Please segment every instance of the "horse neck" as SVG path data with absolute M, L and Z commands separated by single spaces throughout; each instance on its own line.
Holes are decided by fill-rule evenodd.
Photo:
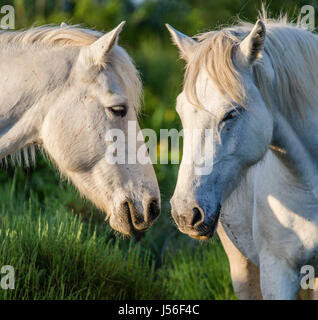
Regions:
M 314 191 L 318 196 L 318 170 L 316 158 L 317 154 L 314 152 L 318 152 L 313 148 L 318 142 L 318 134 L 311 130 L 312 126 L 311 123 L 317 123 L 318 119 L 318 115 L 311 112 L 305 113 L 303 119 L 294 117 L 293 120 L 283 116 L 279 111 L 274 114 L 274 127 L 271 148 L 283 165 L 287 167 L 294 176 L 306 187 Z
M 54 50 L 44 49 L 37 52 L 33 49 L 28 50 L 11 49 L 5 48 L 0 51 L 0 74 L 5 76 L 0 77 L 0 87 L 4 89 L 0 93 L 0 159 L 1 159 L 29 145 L 37 142 L 37 133 L 47 111 L 46 109 L 50 104 L 48 98 L 52 92 L 56 91 L 59 85 L 65 82 L 62 78 L 67 78 L 70 67 L 67 60 L 60 56 L 66 54 L 60 50 L 56 52 Z

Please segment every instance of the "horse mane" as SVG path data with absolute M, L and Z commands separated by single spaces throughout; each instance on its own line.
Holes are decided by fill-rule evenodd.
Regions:
M 24 45 L 41 44 L 47 46 L 86 46 L 91 44 L 104 34 L 98 31 L 77 27 L 79 26 L 73 25 L 75 26 L 68 25 L 64 27 L 57 26 L 53 25 L 42 25 L 44 26 L 33 27 L 29 29 L 24 30 L 12 31 L 0 31 L 0 44 L 15 43 L 19 43 Z
M 45 25 L 44 26 L 34 27 L 26 30 L 16 31 L 4 31 L 0 32 L 0 46 L 4 47 L 11 45 L 15 47 L 20 46 L 26 49 L 36 48 L 40 47 L 44 48 L 65 47 L 81 47 L 90 45 L 103 35 L 103 33 L 93 30 L 87 29 L 74 25 L 59 26 Z M 142 86 L 139 74 L 132 60 L 124 49 L 117 44 L 112 50 L 107 58 L 106 65 L 110 65 L 123 83 L 129 99 L 132 103 L 137 113 L 140 111 L 140 99 L 142 95 Z
M 292 115 L 297 114 L 302 115 L 302 106 L 317 108 L 317 94 L 318 76 L 317 72 L 312 72 L 317 68 L 318 56 L 318 39 L 316 35 L 302 28 L 298 19 L 297 23 L 289 22 L 286 15 L 275 19 L 268 19 L 265 9 L 259 16 L 266 26 L 266 35 L 264 47 L 264 51 L 267 55 L 274 70 L 276 80 L 272 81 L 272 76 L 266 68 L 262 59 L 257 60 L 252 67 L 257 86 L 267 106 L 272 108 L 276 105 L 283 114 Z M 185 92 L 189 100 L 195 105 L 200 106 L 196 92 L 195 85 L 200 70 L 206 70 L 209 76 L 225 99 L 230 103 L 234 102 L 246 107 L 248 96 L 247 98 L 240 74 L 233 60 L 233 55 L 239 44 L 249 33 L 254 25 L 240 20 L 238 25 L 217 31 L 212 31 L 194 36 L 198 40 L 186 68 L 184 86 Z
M 48 49 L 73 47 L 81 47 L 90 45 L 104 34 L 97 31 L 69 25 L 61 26 L 43 25 L 45 26 L 33 27 L 27 30 L 11 31 L 0 31 L 0 49 L 5 49 L 14 51 L 19 48 L 27 50 L 35 49 L 36 53 L 40 49 Z M 119 78 L 127 94 L 127 98 L 131 102 L 138 116 L 141 107 L 142 87 L 139 73 L 136 68 L 133 61 L 127 53 L 122 47 L 115 45 L 107 57 L 107 61 L 105 61 L 105 68 L 110 67 Z M 10 155 L 12 164 L 22 165 L 22 158 L 27 167 L 35 163 L 35 150 L 34 145 L 30 145 Z M 0 165 L 7 166 L 8 161 L 7 158 L 0 159 Z

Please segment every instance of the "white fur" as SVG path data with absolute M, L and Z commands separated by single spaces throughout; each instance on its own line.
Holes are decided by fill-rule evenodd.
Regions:
M 176 189 L 171 201 L 173 213 L 181 231 L 196 237 L 202 236 L 217 217 L 218 204 L 222 204 L 221 221 L 218 231 L 229 258 L 234 288 L 240 298 L 289 299 L 295 299 L 300 289 L 301 266 L 309 264 L 318 269 L 318 201 L 317 197 L 318 177 L 317 149 L 318 137 L 317 125 L 318 121 L 318 36 L 289 23 L 284 19 L 272 21 L 263 16 L 263 23 L 257 22 L 256 27 L 247 24 L 201 35 L 198 42 L 193 44 L 192 55 L 187 57 L 188 63 L 184 91 L 178 98 L 177 109 L 185 128 L 211 128 L 216 132 L 212 141 L 196 141 L 197 144 L 213 144 L 213 153 L 214 166 L 211 174 L 207 176 L 194 176 L 193 166 L 181 163 Z M 194 207 L 201 208 L 205 219 L 199 227 L 190 226 Z M 237 105 L 241 105 L 240 114 L 228 122 L 222 122 L 223 116 Z M 185 42 L 183 34 L 183 42 L 174 41 L 179 47 Z M 176 38 L 181 35 L 170 30 Z M 184 145 L 191 143 L 185 138 Z

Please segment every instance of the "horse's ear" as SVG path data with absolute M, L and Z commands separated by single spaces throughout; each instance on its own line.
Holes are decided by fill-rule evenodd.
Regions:
M 190 37 L 178 31 L 172 27 L 168 24 L 166 24 L 166 26 L 172 37 L 173 43 L 179 48 L 181 56 L 183 59 L 188 60 L 193 48 L 192 48 L 195 43 L 196 45 L 196 41 Z
M 101 37 L 88 47 L 88 52 L 86 52 L 86 58 L 90 58 L 89 59 L 94 65 L 99 66 L 103 65 L 105 62 L 106 55 L 110 52 L 117 43 L 119 34 L 121 31 L 125 23 L 125 21 L 123 21 L 114 29 Z
M 266 30 L 264 23 L 260 20 L 258 20 L 252 30 L 249 34 L 241 43 L 239 47 L 244 65 L 248 67 L 249 66 L 254 63 L 257 59 L 261 58 L 264 45 Z

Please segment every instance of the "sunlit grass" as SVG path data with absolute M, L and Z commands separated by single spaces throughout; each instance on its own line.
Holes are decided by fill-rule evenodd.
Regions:
M 32 191 L 27 200 L 22 190 L 16 190 L 15 179 L 9 183 L 3 184 L 0 188 L 0 265 L 12 265 L 15 269 L 16 275 L 15 290 L 0 290 L 0 299 L 218 299 L 234 297 L 230 281 L 227 261 L 222 248 L 217 241 L 201 245 L 180 235 L 164 215 L 138 244 L 133 240 L 123 240 L 116 237 L 97 210 L 79 198 L 72 188 L 66 185 L 60 186 L 60 193 L 48 195 L 41 202 Z M 161 226 L 171 233 L 163 236 Z
M 96 223 L 96 217 L 89 218 L 73 214 L 64 206 L 63 202 L 53 198 L 48 198 L 41 204 L 33 194 L 27 203 L 15 197 L 14 182 L 1 188 L 0 197 L 1 204 L 0 219 L 0 265 L 11 265 L 15 268 L 16 276 L 15 290 L 0 290 L 0 298 L 5 299 L 145 299 L 149 298 L 158 299 L 163 297 L 159 283 L 155 280 L 154 265 L 150 258 L 149 252 L 143 250 L 131 241 L 125 242 L 121 247 L 121 241 L 114 238 L 112 233 L 107 225 Z
M 198 299 L 205 300 L 236 299 L 232 286 L 231 280 L 229 276 L 229 267 L 227 259 L 219 240 L 215 240 L 208 243 L 204 243 L 192 249 L 190 246 L 182 247 L 175 253 L 172 249 L 166 256 L 162 269 L 159 271 L 164 285 L 167 289 L 167 297 L 170 299 Z

